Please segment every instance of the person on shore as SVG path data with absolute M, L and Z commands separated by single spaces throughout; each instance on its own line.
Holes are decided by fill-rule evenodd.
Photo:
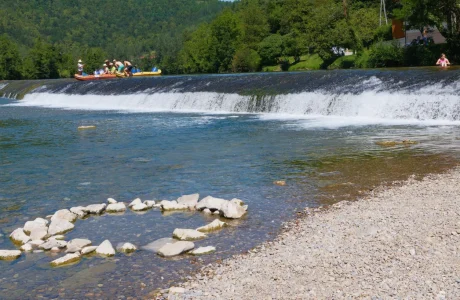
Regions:
M 83 72 L 84 64 L 83 64 L 81 59 L 79 59 L 78 62 L 77 67 L 78 75 L 83 75 Z
M 125 68 L 123 64 L 124 63 L 120 63 L 122 62 L 116 60 L 115 58 L 113 61 L 114 65 L 117 70 L 117 72 L 121 74 L 124 73 L 124 68 Z
M 445 54 L 443 52 L 441 56 L 436 63 L 436 65 L 438 65 L 442 67 L 446 67 L 450 65 L 450 63 L 448 59 L 447 59 Z
M 128 76 L 133 76 L 132 70 L 133 66 L 132 66 L 131 62 L 127 61 L 124 61 L 123 63 L 125 67 L 125 75 Z

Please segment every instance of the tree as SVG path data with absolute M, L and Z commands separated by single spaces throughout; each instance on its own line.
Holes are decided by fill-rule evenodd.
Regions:
M 260 68 L 261 58 L 258 53 L 254 50 L 245 46 L 238 50 L 237 50 L 232 61 L 232 72 L 254 72 L 259 71 Z
M 263 41 L 259 43 L 258 52 L 260 55 L 263 64 L 268 65 L 277 63 L 277 59 L 283 55 L 284 51 L 284 40 L 282 36 L 278 34 L 272 34 L 264 39 Z
M 11 79 L 21 79 L 22 75 L 21 76 L 22 66 L 22 62 L 17 45 L 13 42 L 11 40 L 8 36 L 4 34 L 5 35 L 0 35 L 0 80 Z

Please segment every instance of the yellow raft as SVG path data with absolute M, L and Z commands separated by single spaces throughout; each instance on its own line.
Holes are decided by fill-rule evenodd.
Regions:
M 131 77 L 142 77 L 157 76 L 161 75 L 162 71 L 160 70 L 159 70 L 155 72 L 141 72 L 133 73 L 133 76 Z M 122 73 L 121 73 L 117 72 L 116 75 L 118 77 L 122 78 L 129 77 Z

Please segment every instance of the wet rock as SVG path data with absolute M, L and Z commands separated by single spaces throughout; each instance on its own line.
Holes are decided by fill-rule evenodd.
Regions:
M 52 221 L 57 219 L 66 220 L 70 222 L 75 222 L 78 216 L 67 209 L 62 209 L 57 211 L 56 211 L 51 218 L 51 223 Z
M 155 205 L 155 201 L 153 200 L 145 200 L 143 203 L 149 208 L 153 208 Z
M 36 222 L 41 223 L 45 225 L 48 225 L 49 223 L 49 221 L 45 219 L 41 218 L 37 218 L 33 221 Z
M 212 253 L 216 251 L 216 248 L 213 246 L 209 246 L 205 247 L 200 247 L 189 252 L 188 253 L 192 255 L 203 255 Z
M 40 249 L 45 250 L 49 250 L 55 247 L 59 248 L 63 248 L 67 246 L 67 242 L 66 241 L 58 240 L 49 240 L 44 243 L 40 245 L 39 246 Z
M 76 253 L 68 254 L 60 258 L 55 260 L 50 263 L 53 266 L 59 266 L 76 262 L 80 260 L 81 258 L 80 252 L 79 254 L 78 252 Z
M 41 250 L 34 250 L 33 253 L 42 253 L 45 251 L 43 250 L 39 249 Z
M 91 241 L 87 239 L 81 239 L 77 238 L 72 240 L 67 243 L 67 248 L 66 252 L 69 253 L 80 252 L 84 247 L 89 246 L 91 245 Z
M 23 245 L 20 247 L 21 251 L 28 252 L 34 251 L 32 250 L 34 249 L 33 245 L 32 245 L 29 243 L 31 242 L 27 243 Z
M 13 243 L 22 245 L 30 241 L 30 237 L 24 233 L 23 228 L 18 228 L 11 233 L 10 237 L 13 242 Z
M 226 218 L 233 219 L 237 219 L 242 217 L 246 212 L 246 211 L 245 207 L 235 203 L 236 202 L 231 202 L 229 201 L 222 205 L 220 210 L 221 214 L 222 215 Z
M 217 210 L 211 213 L 214 215 L 220 215 L 220 211 L 219 210 Z
M 29 241 L 28 244 L 32 245 L 33 248 L 34 246 L 34 248 L 39 246 L 43 244 L 44 243 L 46 242 L 42 240 L 31 240 L 33 241 Z
M 212 214 L 212 211 L 207 208 L 203 210 L 203 213 L 208 214 Z
M 99 246 L 86 246 L 88 247 L 84 247 L 81 251 L 81 254 L 84 255 L 94 252 L 98 247 Z
M 140 198 L 137 198 L 133 200 L 128 206 L 128 207 L 132 207 L 139 204 L 142 204 L 142 202 Z
M 119 203 L 110 204 L 107 206 L 106 211 L 110 213 L 121 212 L 125 211 L 126 209 L 125 203 L 121 202 L 117 202 Z
M 77 217 L 81 219 L 88 215 L 88 210 L 87 212 L 86 207 L 80 206 L 76 207 L 72 207 L 70 210 L 70 212 L 71 212 L 77 216 Z
M 67 220 L 63 219 L 55 218 L 56 219 L 52 220 L 48 230 L 48 234 L 52 236 L 54 235 L 61 234 L 67 232 L 71 230 L 75 227 L 73 223 L 72 223 Z
M 274 181 L 273 184 L 276 185 L 280 186 L 284 186 L 286 185 L 286 181 L 282 180 L 276 180 L 278 181 Z
M 202 232 L 207 232 L 221 229 L 222 228 L 225 226 L 227 226 L 227 223 L 223 222 L 218 219 L 215 219 L 215 220 L 208 224 L 204 226 L 198 228 L 195 230 Z
M 173 235 L 174 238 L 184 241 L 190 241 L 202 239 L 206 237 L 206 235 L 205 234 L 194 229 L 180 229 L 178 228 L 174 230 Z
M 98 215 L 103 213 L 106 207 L 106 204 L 104 203 L 102 204 L 93 204 L 86 206 L 85 210 L 89 213 L 92 214 L 98 214 Z
M 25 223 L 24 230 L 25 233 L 30 235 L 31 240 L 43 239 L 47 236 L 48 232 L 48 228 L 46 224 L 43 224 L 43 222 L 37 221 L 29 221 Z
M 19 250 L 0 250 L 0 260 L 13 260 L 19 258 L 21 255 L 21 251 Z
M 177 201 L 178 204 L 186 205 L 189 209 L 194 209 L 199 199 L 199 195 L 197 192 L 196 194 L 184 195 L 178 198 Z
M 115 255 L 115 250 L 109 240 L 106 240 L 100 244 L 95 250 L 98 254 L 106 256 L 111 256 Z
M 50 250 L 50 252 L 57 253 L 57 252 L 61 252 L 61 249 L 58 247 L 52 247 Z
M 194 248 L 194 244 L 193 242 L 185 241 L 177 241 L 179 242 L 169 244 L 169 243 L 165 245 L 158 250 L 158 254 L 161 256 L 165 257 L 169 257 L 178 255 L 182 253 L 190 250 Z
M 118 203 L 118 201 L 112 198 L 108 198 L 107 201 L 109 204 L 114 204 Z
M 161 248 L 167 244 L 170 244 L 178 242 L 176 239 L 171 238 L 167 237 L 169 238 L 162 238 L 150 243 L 146 245 L 141 247 L 144 250 L 151 251 L 156 253 Z
M 49 237 L 48 241 L 49 240 L 64 240 L 65 238 L 65 236 L 63 235 L 56 235 Z
M 125 253 L 129 253 L 133 252 L 137 250 L 137 247 L 134 245 L 130 243 L 124 243 L 119 249 L 120 251 Z
M 198 210 L 202 210 L 206 208 L 207 208 L 212 211 L 219 210 L 223 204 L 228 202 L 227 200 L 219 198 L 216 198 L 211 196 L 207 196 L 197 203 L 196 208 Z
M 143 203 L 138 203 L 140 204 L 136 204 L 132 206 L 131 205 L 131 209 L 134 211 L 143 211 L 148 209 L 148 206 L 147 205 Z
M 163 202 L 162 200 L 161 209 L 164 211 L 184 210 L 188 210 L 189 208 L 187 205 L 175 203 L 177 202 L 173 201 Z

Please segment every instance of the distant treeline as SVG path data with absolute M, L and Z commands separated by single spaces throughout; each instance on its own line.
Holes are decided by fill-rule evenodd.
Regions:
M 157 65 L 166 73 L 214 73 L 259 71 L 264 66 L 278 65 L 285 70 L 308 55 L 317 57 L 321 68 L 336 67 L 371 67 L 431 65 L 442 51 L 446 51 L 451 61 L 460 62 L 460 0 L 386 0 L 387 15 L 390 21 L 389 25 L 380 25 L 380 1 L 370 0 L 242 0 L 231 3 L 214 0 L 193 1 L 189 0 L 103 0 L 97 1 L 83 0 L 77 1 L 55 0 L 4 0 L 0 14 L 0 33 L 7 33 L 0 38 L 0 78 L 45 78 L 68 77 L 74 73 L 76 58 L 83 58 L 87 73 L 99 68 L 102 61 L 107 58 L 129 59 L 141 68 Z M 422 31 L 427 26 L 437 26 L 448 41 L 446 45 L 413 45 L 404 49 L 391 42 L 391 18 L 407 20 L 411 27 Z M 353 59 L 337 64 L 344 48 L 354 51 Z

